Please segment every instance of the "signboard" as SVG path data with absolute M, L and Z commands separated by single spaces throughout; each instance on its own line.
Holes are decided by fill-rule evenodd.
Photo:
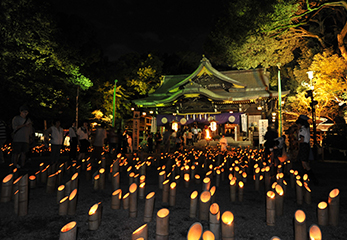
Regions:
M 140 124 L 140 112 L 138 111 L 134 111 L 133 114 L 133 131 L 132 135 L 133 143 L 133 151 L 137 151 L 139 146 L 139 142 Z
M 241 117 L 241 128 L 243 132 L 247 132 L 248 131 L 247 122 L 247 116 L 246 114 L 242 114 Z
M 264 138 L 267 131 L 268 124 L 268 120 L 266 119 L 260 119 L 259 122 L 259 145 L 260 145 L 264 144 L 266 140 Z

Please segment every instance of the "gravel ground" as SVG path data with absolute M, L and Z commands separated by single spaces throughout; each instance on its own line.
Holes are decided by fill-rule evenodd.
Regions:
M 0 203 L 0 239 L 4 240 L 39 239 L 59 239 L 60 229 L 66 224 L 72 221 L 77 221 L 77 239 L 131 239 L 132 232 L 144 224 L 144 217 L 145 199 L 138 199 L 137 212 L 137 217 L 129 217 L 129 209 L 111 209 L 111 195 L 113 191 L 111 182 L 106 177 L 106 184 L 104 190 L 94 190 L 92 180 L 86 180 L 86 171 L 81 171 L 79 175 L 79 185 L 78 189 L 76 213 L 72 215 L 60 216 L 56 193 L 46 193 L 46 184 L 38 183 L 36 188 L 29 189 L 29 196 L 28 215 L 19 217 L 14 214 L 14 201 Z M 267 226 L 266 221 L 266 201 L 264 181 L 261 182 L 259 190 L 256 191 L 255 183 L 250 173 L 246 179 L 244 189 L 243 201 L 232 202 L 230 198 L 230 187 L 227 172 L 217 188 L 214 198 L 220 209 L 221 216 L 225 211 L 231 211 L 234 216 L 235 239 L 270 239 L 274 236 L 278 236 L 281 240 L 294 239 L 294 212 L 299 209 L 304 210 L 306 217 L 307 233 L 310 226 L 317 223 L 317 206 L 319 202 L 328 200 L 328 196 L 331 190 L 338 188 L 340 192 L 339 221 L 338 226 L 320 226 L 323 238 L 331 240 L 346 239 L 347 231 L 347 203 L 346 199 L 347 185 L 347 164 L 341 161 L 315 162 L 313 167 L 319 180 L 319 185 L 310 184 L 312 204 L 304 203 L 300 205 L 297 203 L 295 189 L 288 184 L 284 198 L 283 216 L 276 216 L 275 226 Z M 155 192 L 155 201 L 152 221 L 147 223 L 148 231 L 148 239 L 156 239 L 156 213 L 163 208 L 169 209 L 169 239 L 186 239 L 189 227 L 196 222 L 200 222 L 205 230 L 209 229 L 208 221 L 200 220 L 198 215 L 194 218 L 190 218 L 189 214 L 190 208 L 190 196 L 193 191 L 202 192 L 202 184 L 191 181 L 187 187 L 181 179 L 177 184 L 176 201 L 175 207 L 162 203 L 162 191 L 159 187 L 158 167 L 171 164 L 163 158 L 159 161 L 152 161 L 152 165 L 146 169 L 146 193 Z M 93 231 L 88 229 L 88 212 L 92 205 L 101 202 L 103 207 L 101 224 L 97 230 Z M 48 157 L 37 157 L 32 159 L 28 168 L 19 170 L 19 176 L 26 173 L 33 174 L 39 170 L 39 164 L 43 162 L 46 166 L 49 161 Z M 121 188 L 123 195 L 129 191 L 129 179 L 126 169 L 131 164 L 131 160 L 129 165 L 121 168 L 120 175 Z M 0 176 L 2 180 L 10 171 L 9 166 L 1 165 Z M 73 173 L 65 173 L 60 184 L 65 184 L 71 177 Z M 198 167 L 196 171 L 203 177 L 206 171 Z M 212 186 L 216 186 L 216 176 L 212 176 Z M 289 183 L 289 175 L 285 174 L 285 180 Z M 97 171 L 98 166 L 93 166 L 93 172 Z M 205 159 L 201 157 L 199 167 Z M 207 160 L 216 165 L 211 158 Z M 63 155 L 62 162 L 67 158 Z M 187 155 L 191 160 L 193 155 Z M 111 159 L 106 159 L 109 164 Z M 249 166 L 253 165 L 251 160 Z M 178 159 L 183 159 L 178 155 Z M 229 160 L 231 165 L 233 160 Z

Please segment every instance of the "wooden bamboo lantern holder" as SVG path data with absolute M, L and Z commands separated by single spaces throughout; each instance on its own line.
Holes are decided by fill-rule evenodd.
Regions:
M 327 226 L 329 222 L 328 205 L 326 202 L 323 201 L 318 204 L 317 216 L 318 220 L 318 225 L 323 226 Z
M 28 190 L 29 188 L 28 183 L 29 185 L 28 178 L 28 174 L 26 174 L 20 179 L 18 187 L 19 193 L 19 198 L 18 207 L 19 205 L 18 214 L 19 216 L 23 216 L 27 215 L 28 211 Z
M 14 208 L 14 212 L 18 217 L 19 211 L 19 190 L 18 190 L 13 194 Z
M 305 191 L 304 189 L 304 199 L 306 204 L 310 205 L 312 203 L 311 196 L 311 190 L 306 182 L 304 184 Z
M 244 188 L 244 183 L 241 181 L 239 181 L 238 184 L 238 198 L 239 202 L 243 202 Z
M 71 189 L 78 189 L 78 178 L 79 180 L 78 175 L 79 177 L 78 171 L 76 174 L 75 172 L 71 178 Z
M 117 172 L 119 172 L 119 159 L 117 159 L 113 161 L 112 168 L 112 173 L 115 174 Z
M 231 202 L 235 202 L 236 200 L 236 179 L 237 178 L 233 177 L 230 182 L 229 184 L 230 186 L 230 196 Z
M 226 211 L 222 214 L 221 221 L 222 219 L 221 230 L 222 239 L 225 240 L 233 240 L 235 239 L 234 220 L 234 216 L 231 211 Z
M 59 240 L 76 240 L 77 236 L 77 225 L 76 221 L 73 221 L 67 224 L 61 229 L 59 237 Z
M 329 224 L 336 227 L 338 225 L 339 213 L 339 189 L 333 189 L 329 194 L 328 200 L 329 208 Z
M 99 187 L 100 175 L 98 174 L 94 176 L 94 179 L 93 188 L 95 191 L 99 190 Z
M 168 240 L 169 238 L 169 210 L 165 208 L 161 208 L 157 213 L 156 222 L 156 240 Z
M 216 239 L 219 239 L 220 223 L 220 211 L 219 206 L 217 203 L 213 203 L 210 207 L 209 214 L 209 228 L 214 235 Z
M 185 187 L 188 188 L 189 188 L 190 176 L 190 174 L 189 173 L 185 173 L 184 175 L 184 179 Z
M 147 240 L 148 238 L 148 228 L 147 224 L 145 224 L 143 225 L 137 229 L 132 233 L 132 238 L 130 239 L 135 240 L 136 240 L 140 238 L 145 239 L 143 240 Z
M 143 199 L 145 198 L 146 184 L 147 183 L 144 182 L 140 183 L 139 188 L 139 199 Z
M 295 213 L 294 222 L 295 240 L 307 240 L 306 220 L 306 216 L 304 212 L 301 210 L 297 210 Z
M 41 182 L 41 171 L 37 171 L 35 174 L 36 178 L 36 182 L 39 183 Z
M 259 191 L 260 187 L 260 169 L 261 171 L 260 167 L 257 167 L 255 170 L 254 178 L 255 184 L 255 190 L 258 191 Z
M 112 194 L 111 201 L 111 209 L 120 209 L 121 202 L 122 196 L 122 190 L 120 189 L 115 190 Z
M 170 184 L 169 205 L 170 206 L 175 206 L 176 198 L 176 184 L 177 183 L 173 182 Z
M 209 215 L 209 210 L 211 198 L 211 193 L 208 191 L 203 191 L 200 196 L 199 212 L 199 216 L 200 220 L 203 220 L 208 221 Z
M 1 192 L 1 202 L 10 202 L 12 197 L 13 191 L 12 189 L 13 185 L 13 174 L 9 174 L 3 179 L 2 183 Z
M 130 185 L 129 190 L 130 195 L 129 198 L 129 216 L 134 218 L 137 217 L 137 185 L 138 184 L 134 183 Z
M 266 192 L 270 190 L 271 182 L 270 167 L 271 166 L 266 166 L 265 169 L 264 174 L 264 178 L 265 190 Z
M 30 177 L 29 175 L 29 185 L 31 189 L 37 188 L 36 187 L 36 176 L 35 175 L 31 175 Z
M 301 181 L 300 180 L 296 180 L 296 197 L 297 203 L 298 205 L 302 205 L 303 203 L 303 188 L 302 190 L 303 185 Z
M 201 178 L 199 174 L 195 174 L 194 176 L 195 184 L 200 184 L 201 182 Z
M 65 191 L 65 185 L 60 185 L 57 190 L 57 204 L 59 204 L 61 199 L 62 199 L 66 196 Z
M 133 182 L 134 184 L 134 179 L 135 173 L 134 172 L 130 172 L 128 177 L 129 179 L 129 187 Z
M 106 169 L 103 168 L 99 169 L 99 187 L 98 189 L 104 190 L 105 188 L 105 179 L 106 177 L 105 170 Z
M 50 194 L 55 192 L 56 188 L 55 190 L 56 184 L 56 174 L 54 174 L 56 173 L 52 174 L 49 176 L 48 176 L 46 188 L 46 192 Z
M 62 180 L 63 176 L 62 170 L 59 169 L 56 173 L 56 186 L 60 185 Z
M 166 173 L 164 170 L 160 172 L 159 175 L 159 189 L 163 189 L 163 182 L 165 181 L 166 177 Z
M 169 179 L 168 179 L 163 182 L 162 195 L 162 205 L 167 206 L 169 203 Z
M 290 169 L 290 176 L 289 174 L 290 178 L 290 187 L 293 188 L 295 187 L 296 175 L 293 173 L 296 172 L 292 169 Z
M 175 176 L 174 181 L 175 181 L 178 186 L 179 184 L 181 180 L 181 179 L 180 175 L 176 175 L 178 176 Z
M 199 192 L 195 191 L 190 195 L 190 218 L 195 218 L 196 216 L 197 211 L 198 197 L 197 199 L 198 195 L 198 193 Z
M 281 240 L 279 237 L 275 236 L 274 236 L 269 240 Z
M 90 209 L 88 213 L 88 229 L 93 231 L 98 229 L 100 224 L 100 220 L 101 214 L 99 212 L 99 205 L 100 204 L 96 203 Z
M 59 214 L 60 216 L 64 216 L 67 215 L 68 211 L 68 207 L 69 203 L 68 199 L 69 197 L 67 196 L 63 198 L 62 198 L 59 203 Z
M 155 196 L 155 192 L 150 192 L 152 193 L 147 194 L 145 203 L 144 216 L 144 222 L 148 222 L 152 221 L 153 215 L 154 204 Z
M 119 189 L 120 183 L 120 176 L 119 172 L 117 172 L 113 174 L 112 177 L 111 181 L 112 183 L 112 189 L 115 190 Z
M 85 176 L 86 174 L 86 180 L 88 181 L 92 179 L 92 166 L 87 166 L 86 172 Z
M 47 180 L 48 172 L 47 168 L 44 168 L 41 172 L 41 183 L 46 184 Z
M 43 162 L 39 164 L 39 169 L 41 172 L 44 168 L 45 169 L 44 163 Z
M 275 208 L 276 216 L 282 216 L 283 214 L 283 207 L 284 195 L 284 191 L 281 185 L 277 184 L 275 188 L 275 194 L 276 192 L 275 201 Z
M 130 202 L 129 197 L 130 193 L 129 192 L 127 193 L 123 196 L 122 202 L 123 204 L 123 209 L 129 209 L 129 204 Z
M 76 211 L 77 201 L 77 189 L 74 189 L 69 196 L 68 209 L 68 215 L 73 216 L 71 215 L 75 215 Z
M 66 182 L 65 185 L 65 195 L 68 196 L 69 196 L 73 189 L 72 190 L 71 184 L 71 180 L 70 180 Z
M 209 191 L 210 191 L 211 197 L 210 205 L 211 204 L 215 202 L 215 200 L 216 186 L 212 186 Z
M 209 177 L 205 177 L 203 180 L 202 192 L 203 191 L 208 191 L 210 190 L 211 180 Z
M 196 222 L 192 224 L 189 229 L 187 235 L 187 240 L 200 240 L 203 232 L 203 227 L 201 223 L 200 222 Z
M 309 231 L 309 238 L 312 240 L 322 240 L 322 234 L 320 228 L 316 225 L 314 224 L 310 226 Z
M 22 177 L 21 175 L 19 178 L 18 176 L 18 178 L 14 180 L 12 187 L 12 194 L 18 190 L 19 188 L 19 183 Z
M 268 226 L 275 226 L 275 218 L 276 212 L 275 214 L 276 207 L 275 198 L 276 194 L 272 191 L 268 191 L 266 197 L 266 222 Z
M 215 240 L 216 238 L 213 232 L 209 230 L 205 230 L 202 235 L 202 240 Z

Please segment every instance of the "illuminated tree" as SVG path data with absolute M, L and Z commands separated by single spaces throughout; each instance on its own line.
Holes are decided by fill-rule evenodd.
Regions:
M 154 56 L 150 54 L 148 54 L 147 59 L 143 62 L 141 62 L 141 64 L 137 71 L 137 76 L 133 79 L 131 80 L 130 85 L 134 87 L 135 91 L 137 91 L 140 95 L 144 95 L 152 92 L 157 88 L 158 88 L 163 78 L 161 75 L 161 71 L 162 63 L 159 59 L 159 58 Z

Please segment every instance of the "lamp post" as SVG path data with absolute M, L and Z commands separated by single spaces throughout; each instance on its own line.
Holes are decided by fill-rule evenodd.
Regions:
M 116 100 L 117 84 L 118 80 L 116 78 L 115 82 L 113 96 L 113 119 L 112 126 L 115 127 L 116 109 Z
M 312 80 L 314 76 L 313 75 L 313 71 L 308 71 L 307 73 L 310 80 L 310 90 L 305 91 L 307 92 L 305 96 L 306 98 L 310 97 L 311 99 L 311 103 L 310 103 L 312 115 L 313 129 L 313 137 L 314 143 L 313 147 L 314 159 L 316 159 L 317 155 L 317 139 L 316 134 L 317 136 L 316 127 L 316 119 L 315 104 L 316 106 L 318 102 L 315 100 L 313 95 L 314 87 Z

